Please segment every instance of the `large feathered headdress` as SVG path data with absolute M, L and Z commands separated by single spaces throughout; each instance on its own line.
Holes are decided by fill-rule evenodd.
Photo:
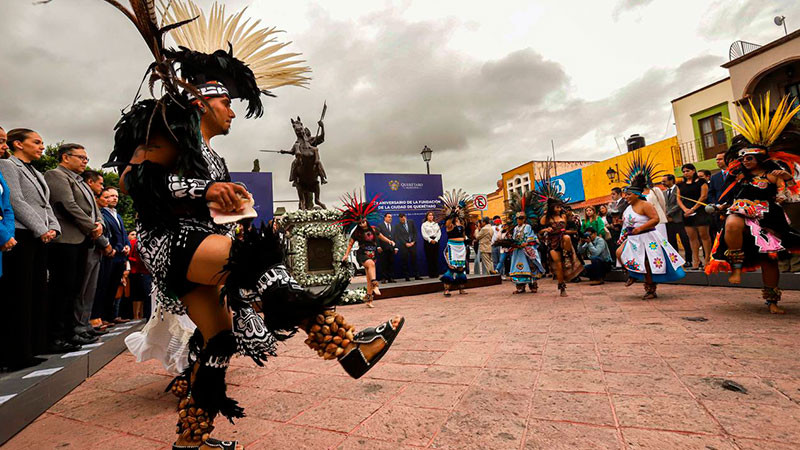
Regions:
M 513 223 L 514 219 L 519 215 L 524 215 L 527 221 L 533 221 L 540 217 L 543 211 L 542 206 L 547 203 L 539 200 L 539 194 L 534 191 L 529 190 L 521 195 L 515 192 L 511 196 L 509 203 L 509 215 L 510 223 Z
M 295 59 L 296 53 L 278 54 L 287 44 L 277 43 L 273 36 L 277 31 L 273 28 L 259 28 L 260 20 L 252 23 L 243 17 L 244 10 L 226 17 L 224 7 L 214 3 L 208 16 L 190 0 L 162 0 L 160 12 L 156 7 L 155 0 L 128 0 L 129 7 L 124 6 L 121 0 L 103 0 L 121 12 L 134 24 L 154 58 L 145 75 L 153 100 L 140 100 L 137 95 L 131 108 L 124 115 L 116 127 L 115 147 L 106 166 L 122 166 L 128 163 L 136 147 L 146 142 L 154 132 L 174 139 L 188 155 L 180 157 L 177 166 L 178 172 L 203 171 L 199 125 L 200 117 L 192 103 L 206 103 L 208 98 L 222 95 L 247 101 L 247 117 L 257 117 L 264 113 L 260 95 L 269 94 L 266 89 L 287 85 L 306 86 L 309 68 L 297 65 L 303 62 Z M 164 41 L 168 34 L 179 45 L 177 49 L 166 48 Z M 161 90 L 156 95 L 156 85 Z
M 749 111 L 737 104 L 738 115 L 742 123 L 741 125 L 723 117 L 723 121 L 735 129 L 752 145 L 751 152 L 768 149 L 779 137 L 792 118 L 800 111 L 800 103 L 793 107 L 797 102 L 787 95 L 782 98 L 774 112 L 770 114 L 770 94 L 768 90 L 757 110 L 750 98 L 749 102 Z M 750 149 L 742 149 L 745 153 Z
M 536 183 L 536 188 L 534 192 L 534 200 L 537 202 L 535 208 L 537 212 L 537 216 L 541 216 L 545 214 L 554 206 L 558 204 L 563 205 L 567 203 L 570 199 L 564 196 L 557 182 L 553 181 L 550 172 L 551 166 L 555 167 L 555 162 L 548 158 L 543 168 L 539 170 L 539 179 Z
M 461 189 L 454 189 L 451 191 L 447 191 L 442 195 L 438 197 L 441 204 L 436 210 L 434 215 L 437 222 L 442 222 L 446 220 L 458 218 L 464 224 L 471 211 L 471 198 L 466 192 Z
M 770 95 L 768 91 L 762 98 L 758 109 L 749 99 L 749 110 L 737 105 L 737 110 L 741 125 L 723 118 L 724 121 L 740 133 L 731 140 L 731 145 L 725 155 L 725 159 L 728 164 L 728 170 L 733 173 L 738 173 L 741 169 L 740 158 L 749 155 L 753 155 L 762 162 L 771 161 L 772 168 L 787 170 L 794 176 L 795 184 L 789 187 L 793 192 L 798 193 L 797 184 L 800 180 L 800 131 L 790 126 L 790 122 L 800 111 L 800 105 L 796 99 L 788 96 L 783 97 L 774 112 L 770 112 Z
M 378 209 L 378 203 L 379 194 L 375 195 L 372 200 L 368 202 L 364 201 L 361 193 L 357 191 L 351 194 L 347 192 L 342 198 L 343 208 L 338 208 L 342 213 L 343 217 L 336 222 L 343 227 L 348 234 L 363 220 L 372 221 L 374 222 L 380 220 Z
M 656 178 L 664 173 L 663 169 L 659 169 L 651 152 L 645 158 L 641 152 L 636 152 L 628 162 L 627 166 L 622 170 L 622 177 L 627 186 L 624 190 L 636 193 L 642 197 L 645 188 L 651 188 L 655 183 Z
M 253 21 L 244 17 L 247 7 L 232 15 L 226 15 L 225 6 L 216 2 L 212 6 L 208 15 L 191 0 L 183 2 L 162 0 L 163 20 L 170 23 L 190 22 L 171 31 L 170 35 L 178 45 L 199 52 L 210 54 L 222 50 L 230 50 L 231 56 L 245 64 L 253 73 L 258 88 L 264 91 L 287 85 L 306 86 L 310 78 L 306 76 L 311 68 L 300 65 L 305 61 L 294 59 L 300 53 L 278 53 L 292 42 L 280 43 L 275 35 L 282 32 L 274 27 L 259 27 L 260 20 Z

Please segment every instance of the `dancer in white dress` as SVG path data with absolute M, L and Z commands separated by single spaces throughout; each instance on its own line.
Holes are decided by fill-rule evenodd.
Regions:
M 623 234 L 620 240 L 621 245 L 617 252 L 617 257 L 629 273 L 629 281 L 626 285 L 632 284 L 634 280 L 645 280 L 645 294 L 642 299 L 652 299 L 657 297 L 656 291 L 657 283 L 674 281 L 685 276 L 682 266 L 685 262 L 667 240 L 656 228 L 659 222 L 659 216 L 654 206 L 646 201 L 643 193 L 646 183 L 644 174 L 637 174 L 629 186 L 624 189 L 624 195 L 629 205 L 623 213 Z

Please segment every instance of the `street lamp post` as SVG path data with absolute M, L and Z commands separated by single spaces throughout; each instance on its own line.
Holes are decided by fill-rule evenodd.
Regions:
M 429 163 L 431 159 L 432 153 L 432 151 L 426 144 L 421 152 L 421 154 L 423 159 L 426 164 L 427 172 L 428 175 L 430 175 L 430 167 Z

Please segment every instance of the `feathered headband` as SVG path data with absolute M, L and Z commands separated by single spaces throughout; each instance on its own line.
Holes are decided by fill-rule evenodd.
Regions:
M 790 121 L 800 110 L 800 104 L 792 107 L 795 101 L 790 101 L 788 94 L 782 98 L 773 114 L 770 114 L 770 94 L 768 90 L 766 95 L 761 98 L 761 103 L 758 109 L 753 105 L 752 99 L 749 100 L 750 112 L 737 104 L 737 111 L 742 124 L 735 123 L 726 118 L 722 120 L 739 132 L 752 146 L 743 148 L 739 151 L 739 156 L 750 154 L 766 153 L 768 148 L 777 140 Z
M 643 191 L 647 188 L 652 187 L 656 178 L 664 173 L 655 162 L 653 155 L 650 152 L 647 157 L 643 157 L 642 152 L 635 152 L 634 156 L 629 160 L 627 166 L 623 169 L 622 174 L 624 181 L 627 185 L 624 190 L 628 192 L 632 192 L 643 198 Z
M 466 192 L 461 189 L 451 191 L 447 191 L 442 195 L 438 197 L 441 204 L 435 212 L 435 221 L 440 222 L 450 219 L 458 218 L 464 223 L 471 211 L 471 204 L 470 197 Z
M 372 221 L 378 221 L 380 218 L 378 212 L 379 194 L 375 195 L 371 201 L 365 202 L 360 193 L 356 191 L 352 194 L 348 193 L 342 197 L 343 208 L 338 208 L 342 213 L 343 217 L 336 222 L 345 229 L 348 234 L 363 220 Z

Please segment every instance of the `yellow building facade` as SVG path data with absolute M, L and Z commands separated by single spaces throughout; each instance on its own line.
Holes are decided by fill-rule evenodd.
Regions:
M 680 155 L 677 137 L 672 137 L 646 146 L 641 148 L 582 168 L 582 176 L 586 204 L 592 204 L 592 200 L 610 196 L 610 190 L 614 187 L 623 187 L 625 184 L 621 174 L 636 154 L 641 154 L 644 159 L 650 158 L 655 163 L 658 170 L 662 170 L 664 174 L 673 172 L 675 166 L 680 164 Z M 612 183 L 607 174 L 611 168 L 618 175 Z

